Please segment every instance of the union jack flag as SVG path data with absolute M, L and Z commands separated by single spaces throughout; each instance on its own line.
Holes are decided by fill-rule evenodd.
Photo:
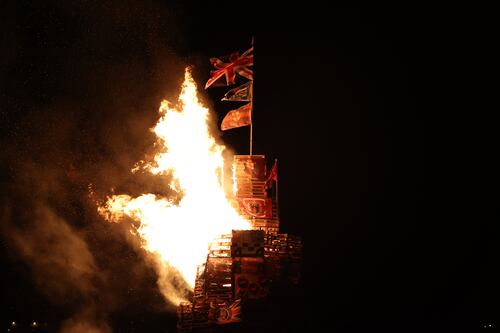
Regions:
M 224 75 L 226 79 L 226 85 L 232 85 L 235 83 L 235 79 L 236 73 L 250 80 L 253 80 L 253 71 L 247 67 L 253 65 L 253 46 L 246 51 L 240 56 L 238 51 L 233 53 L 229 56 L 229 62 L 225 62 L 218 58 L 211 58 L 210 63 L 218 70 L 211 71 L 211 78 L 206 82 L 205 89 L 209 87 Z

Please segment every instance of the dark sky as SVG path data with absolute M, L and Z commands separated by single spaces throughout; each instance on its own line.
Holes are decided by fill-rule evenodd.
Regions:
M 433 65 L 432 56 L 435 51 L 428 43 L 430 18 L 412 8 L 375 7 L 353 8 L 320 6 L 313 3 L 269 7 L 213 2 L 200 6 L 190 1 L 16 1 L 0 3 L 0 137 L 1 207 L 2 331 L 10 320 L 47 322 L 49 332 L 75 326 L 78 318 L 106 332 L 173 332 L 175 320 L 156 289 L 154 270 L 145 263 L 135 247 L 126 242 L 125 227 L 103 223 L 88 196 L 89 183 L 100 197 L 115 188 L 117 193 L 165 192 L 151 177 L 133 178 L 127 170 L 150 151 L 154 139 L 148 130 L 156 122 L 159 100 L 176 98 L 186 64 L 191 66 L 202 96 L 221 121 L 230 105 L 218 102 L 225 89 L 200 90 L 209 76 L 208 58 L 246 49 L 255 36 L 255 68 L 254 152 L 278 159 L 282 231 L 303 236 L 305 249 L 304 281 L 294 294 L 276 297 L 276 320 L 288 331 L 309 331 L 329 324 L 334 332 L 384 331 L 407 332 L 472 330 L 495 320 L 492 289 L 495 278 L 489 237 L 483 237 L 478 228 L 452 222 L 458 208 L 447 204 L 445 185 L 430 186 L 428 170 L 436 167 L 426 153 L 432 145 L 425 136 L 430 109 L 423 102 L 432 78 L 424 75 Z M 242 128 L 220 133 L 223 142 L 242 155 L 248 152 L 248 128 Z M 78 270 L 66 268 L 78 260 Z M 448 215 L 446 207 L 456 210 Z

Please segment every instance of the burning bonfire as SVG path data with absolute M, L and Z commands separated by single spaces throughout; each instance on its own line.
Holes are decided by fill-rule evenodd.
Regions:
M 109 222 L 120 222 L 125 216 L 136 221 L 133 232 L 140 236 L 142 246 L 154 259 L 158 273 L 158 285 L 166 300 L 178 306 L 178 332 L 212 331 L 219 325 L 242 321 L 240 317 L 246 301 L 266 298 L 275 283 L 286 281 L 297 283 L 299 278 L 299 266 L 301 254 L 301 242 L 299 238 L 279 233 L 277 171 L 277 160 L 268 173 L 264 155 L 249 155 L 235 155 L 231 161 L 233 170 L 232 178 L 225 175 L 224 146 L 217 144 L 208 127 L 209 110 L 201 104 L 197 97 L 195 82 L 187 68 L 177 106 L 163 100 L 159 111 L 161 116 L 153 130 L 158 138 L 157 142 L 161 149 L 152 162 L 141 162 L 140 167 L 156 175 L 172 175 L 172 181 L 168 185 L 180 200 L 173 200 L 151 194 L 134 197 L 124 194 L 111 196 L 98 210 Z M 252 71 L 246 67 L 253 64 L 253 48 L 239 56 L 237 52 L 232 54 L 227 62 L 214 58 L 210 60 L 216 68 L 206 88 L 224 75 L 228 85 L 234 83 L 234 76 L 238 74 L 251 80 L 243 85 L 228 92 L 223 100 L 230 101 L 249 101 L 245 105 L 228 113 L 222 124 L 223 130 L 249 125 L 251 130 L 252 94 Z M 232 181 L 232 186 L 224 186 L 227 181 Z

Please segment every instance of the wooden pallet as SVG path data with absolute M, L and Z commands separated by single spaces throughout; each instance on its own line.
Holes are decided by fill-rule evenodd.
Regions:
M 264 232 L 257 230 L 233 230 L 233 234 L 231 248 L 231 253 L 232 257 L 263 257 L 264 251 Z
M 236 299 L 241 298 L 242 300 L 251 299 L 261 299 L 267 297 L 269 291 L 270 281 L 267 277 L 263 275 L 251 274 L 234 274 L 234 285 L 235 283 L 234 292 Z
M 301 261 L 302 257 L 302 253 L 303 249 L 301 237 L 293 235 L 289 235 L 287 241 L 287 253 L 289 260 L 294 261 Z
M 265 155 L 252 155 L 251 157 L 247 155 L 236 155 L 234 158 L 234 169 L 236 180 L 236 196 L 240 197 L 267 198 L 265 175 L 266 177 L 265 160 Z M 245 164 L 249 158 L 255 160 L 258 171 L 254 174 L 248 172 L 248 169 Z
M 264 259 L 257 257 L 234 257 L 233 260 L 233 273 L 238 274 L 262 274 L 264 270 Z

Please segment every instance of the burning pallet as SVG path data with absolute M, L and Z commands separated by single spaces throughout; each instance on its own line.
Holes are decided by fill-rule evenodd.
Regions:
M 302 243 L 300 237 L 292 235 L 279 233 L 279 224 L 276 193 L 268 191 L 269 182 L 266 181 L 265 159 L 263 155 L 235 155 L 236 196 L 240 214 L 248 219 L 252 226 L 252 230 L 233 230 L 232 234 L 222 235 L 210 243 L 206 262 L 198 268 L 192 302 L 180 303 L 178 310 L 178 332 L 213 332 L 221 325 L 241 322 L 240 315 L 247 301 L 264 300 L 269 294 L 273 285 L 281 283 L 298 283 L 300 279 L 300 267 L 302 255 Z M 254 206 L 247 206 L 250 201 Z

